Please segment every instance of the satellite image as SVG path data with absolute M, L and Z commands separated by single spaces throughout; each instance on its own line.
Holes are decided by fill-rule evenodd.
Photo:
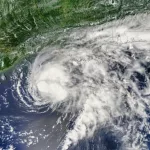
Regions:
M 150 150 L 150 11 L 150 0 L 0 0 L 0 150 Z

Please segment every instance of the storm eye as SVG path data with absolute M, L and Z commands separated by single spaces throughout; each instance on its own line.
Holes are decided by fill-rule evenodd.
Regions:
M 120 80 L 122 80 L 123 74 L 125 74 L 126 70 L 126 67 L 122 64 L 118 62 L 112 62 L 114 63 L 110 63 L 108 68 L 110 68 L 108 70 L 110 74 L 111 77 L 115 77 L 119 79 Z
M 134 72 L 133 75 L 131 75 L 130 79 L 135 83 L 136 83 L 137 86 L 139 90 L 142 90 L 147 87 L 147 80 L 145 75 L 138 72 Z

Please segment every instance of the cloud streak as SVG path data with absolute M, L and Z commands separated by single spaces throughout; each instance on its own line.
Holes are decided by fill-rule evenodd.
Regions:
M 28 91 L 33 98 L 34 105 L 40 106 L 48 104 L 51 109 L 61 112 L 63 114 L 77 114 L 74 126 L 72 130 L 69 130 L 62 145 L 62 150 L 67 150 L 71 145 L 75 145 L 82 139 L 93 137 L 96 131 L 110 125 L 114 131 L 119 131 L 122 135 L 122 148 L 127 150 L 130 149 L 136 150 L 147 149 L 146 143 L 144 141 L 145 135 L 142 136 L 140 132 L 143 128 L 148 132 L 149 128 L 149 124 L 147 120 L 148 116 L 147 111 L 150 105 L 149 98 L 150 93 L 149 82 L 149 70 L 147 70 L 150 59 L 150 16 L 144 14 L 140 15 L 127 17 L 123 20 L 116 21 L 99 26 L 88 27 L 82 28 L 78 28 L 63 34 L 57 41 L 64 44 L 57 46 L 48 46 L 36 57 L 30 69 L 28 77 Z

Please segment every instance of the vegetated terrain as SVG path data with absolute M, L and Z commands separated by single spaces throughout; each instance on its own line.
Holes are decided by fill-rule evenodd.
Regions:
M 38 50 L 46 43 L 52 43 L 59 35 L 58 31 L 80 26 L 85 26 L 89 25 L 100 24 L 116 19 L 121 18 L 127 15 L 140 13 L 149 11 L 150 5 L 150 0 L 81 0 L 20 0 L 1 0 L 0 3 L 0 71 L 5 70 L 10 67 L 16 62 L 29 54 L 33 53 Z M 48 33 L 47 39 L 45 34 Z

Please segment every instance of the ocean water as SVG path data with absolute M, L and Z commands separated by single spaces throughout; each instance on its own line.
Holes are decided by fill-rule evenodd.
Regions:
M 0 90 L 0 149 L 5 150 L 148 150 L 150 145 L 149 140 L 149 136 L 150 84 L 150 16 L 147 12 L 133 16 L 128 16 L 122 19 L 99 25 L 72 28 L 67 30 L 64 30 L 54 43 L 44 46 L 41 51 L 37 52 L 18 63 L 14 68 L 5 73 L 1 73 Z

